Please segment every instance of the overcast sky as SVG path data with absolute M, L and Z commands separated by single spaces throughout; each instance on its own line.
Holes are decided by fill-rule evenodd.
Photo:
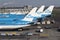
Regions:
M 5 6 L 22 6 L 27 5 L 36 6 L 47 5 L 45 6 L 54 5 L 57 7 L 60 7 L 60 0 L 0 0 L 0 7 Z

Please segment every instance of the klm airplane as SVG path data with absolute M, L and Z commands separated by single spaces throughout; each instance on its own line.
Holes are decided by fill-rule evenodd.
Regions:
M 0 22 L 1 20 L 6 22 L 7 21 L 9 20 L 10 22 L 10 20 L 17 21 L 22 19 L 27 15 L 23 14 L 18 14 L 20 15 L 16 14 L 18 15 L 14 14 L 2 14 L 1 12 L 0 17 Z M 43 5 L 36 11 L 41 12 L 43 12 L 45 6 Z M 33 14 L 38 16 L 36 12 L 36 15 L 35 13 Z M 36 18 L 38 18 L 37 16 Z M 1 22 L 0 24 L 2 24 Z M 33 22 L 32 21 L 32 23 L 33 23 Z
M 0 13 L 0 20 L 7 20 L 5 19 L 10 20 L 14 20 L 18 19 L 22 19 L 28 14 L 24 14 L 20 13 L 22 14 L 12 13 Z M 45 6 L 43 5 L 36 11 L 39 12 L 43 12 Z
M 22 19 L 21 20 L 17 19 L 18 20 L 8 19 L 8 20 L 2 20 L 0 19 L 0 29 L 16 29 L 16 28 L 21 28 L 22 27 L 30 26 L 32 22 L 37 22 L 37 18 L 41 18 L 43 19 L 48 16 L 51 15 L 52 11 L 54 7 L 54 6 L 50 6 L 50 7 L 48 7 L 45 11 L 42 10 L 44 9 L 44 6 L 43 6 L 37 10 L 37 7 L 34 8 Z M 37 11 L 36 10 L 37 10 Z M 41 11 L 40 10 L 41 10 Z M 8 16 L 7 17 L 8 17 Z
M 35 14 L 35 12 L 37 10 L 37 7 L 34 8 L 23 19 L 20 20 L 16 20 L 14 21 L 14 20 L 10 19 L 9 20 L 2 20 L 0 19 L 0 29 L 16 29 L 16 28 L 26 27 L 26 26 L 30 26 L 31 24 L 30 23 L 33 22 L 33 21 L 35 18 L 34 17 L 36 16 L 34 14 Z M 32 16 L 32 14 L 34 15 Z M 34 14 L 33 14 L 34 13 Z

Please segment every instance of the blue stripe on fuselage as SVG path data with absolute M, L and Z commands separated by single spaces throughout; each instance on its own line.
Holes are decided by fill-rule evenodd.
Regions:
M 15 20 L 17 21 L 7 20 L 3 20 L 5 21 L 0 21 L 0 25 L 24 25 L 30 23 L 29 21 L 21 21 Z

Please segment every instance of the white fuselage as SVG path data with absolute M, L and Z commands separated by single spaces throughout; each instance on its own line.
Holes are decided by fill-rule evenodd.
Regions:
M 13 29 L 25 27 L 29 26 L 31 25 L 0 25 L 0 29 Z

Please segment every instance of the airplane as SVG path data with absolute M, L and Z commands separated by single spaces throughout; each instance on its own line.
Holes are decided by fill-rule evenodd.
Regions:
M 52 11 L 54 7 L 55 6 L 50 6 L 50 7 L 45 10 L 45 11 L 40 13 L 36 13 L 37 7 L 33 8 L 23 19 L 19 20 L 14 20 L 16 21 L 10 20 L 0 20 L 0 29 L 15 29 L 23 27 L 30 26 L 32 22 L 36 22 L 37 18 L 39 18 L 39 17 L 43 19 L 47 16 L 50 15 L 51 15 Z M 44 8 L 44 7 L 43 6 L 43 8 Z M 39 8 L 39 10 L 40 10 L 40 9 Z M 39 12 L 39 11 L 38 10 L 38 12 Z
M 0 20 L 15 20 L 13 21 L 18 20 L 20 20 L 24 18 L 27 14 L 21 14 L 17 15 L 13 13 L 11 14 L 9 13 L 8 15 L 7 13 L 3 14 L 1 12 L 0 16 Z M 43 12 L 45 6 L 43 5 L 36 11 L 39 12 Z M 34 14 L 37 15 L 37 14 L 38 13 Z
M 37 9 L 37 7 L 33 8 L 23 19 L 19 20 L 14 20 L 16 21 L 10 20 L 0 20 L 0 29 L 17 29 L 23 27 L 30 26 L 31 24 L 29 23 L 33 22 L 34 18 L 35 20 L 34 16 L 35 17 L 33 13 L 34 13 L 35 13 L 35 12 Z M 31 15 L 33 14 L 33 16 Z M 32 17 L 31 18 L 31 16 L 32 16 Z
M 27 14 L 21 14 L 23 13 L 19 14 L 14 13 L 10 12 L 12 13 L 0 13 L 0 20 L 15 20 L 13 21 L 18 20 L 20 20 L 24 18 Z M 43 5 L 36 11 L 41 12 L 43 12 L 45 6 Z

